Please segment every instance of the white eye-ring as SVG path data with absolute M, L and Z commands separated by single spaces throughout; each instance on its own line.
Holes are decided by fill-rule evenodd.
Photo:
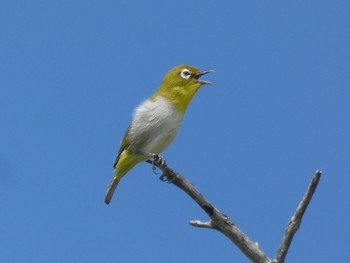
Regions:
M 183 79 L 187 79 L 186 80 L 190 78 L 191 74 L 190 70 L 186 69 L 183 69 L 180 74 L 180 75 Z

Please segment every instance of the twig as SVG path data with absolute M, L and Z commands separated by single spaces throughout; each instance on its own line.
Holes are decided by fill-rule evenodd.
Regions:
M 209 228 L 214 228 L 211 223 L 211 221 L 207 222 L 202 222 L 198 220 L 191 220 L 189 223 L 190 225 L 198 227 Z
M 293 238 L 299 227 L 301 223 L 304 214 L 310 202 L 321 177 L 322 172 L 317 170 L 311 181 L 308 188 L 294 214 L 291 218 L 286 229 L 276 256 L 274 262 L 279 263 L 283 263 Z

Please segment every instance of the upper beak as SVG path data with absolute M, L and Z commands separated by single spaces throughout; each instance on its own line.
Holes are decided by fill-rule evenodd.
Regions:
M 201 71 L 195 74 L 194 77 L 197 81 L 199 83 L 203 85 L 205 84 L 209 85 L 213 85 L 213 83 L 209 81 L 203 80 L 201 80 L 198 78 L 206 74 L 216 72 L 213 70 L 207 70 L 205 71 Z

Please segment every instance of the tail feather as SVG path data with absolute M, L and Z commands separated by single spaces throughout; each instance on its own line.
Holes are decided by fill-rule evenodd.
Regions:
M 105 198 L 105 203 L 108 204 L 110 203 L 115 190 L 119 182 L 125 174 L 129 171 L 138 163 L 145 160 L 142 154 L 141 157 L 137 157 L 137 155 L 133 156 L 134 155 L 130 154 L 128 150 L 123 150 L 118 156 L 117 160 L 115 164 L 115 168 L 112 180 L 111 181 L 107 190 Z
M 114 175 L 107 190 L 105 197 L 105 203 L 108 205 L 110 202 L 112 198 L 116 188 L 120 180 L 121 179 L 119 179 L 115 176 Z

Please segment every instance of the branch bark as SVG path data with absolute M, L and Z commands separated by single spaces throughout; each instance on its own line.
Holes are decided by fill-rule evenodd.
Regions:
M 235 225 L 229 217 L 222 213 L 204 198 L 204 196 L 193 186 L 194 185 L 179 173 L 169 168 L 164 159 L 157 155 L 153 157 L 152 165 L 158 167 L 162 172 L 161 180 L 166 180 L 172 183 L 188 194 L 206 213 L 210 217 L 210 222 L 202 222 L 198 220 L 193 220 L 189 222 L 192 226 L 206 228 L 210 228 L 219 231 L 227 237 L 254 263 L 283 263 L 293 238 L 300 225 L 303 216 L 310 202 L 322 174 L 322 172 L 317 170 L 304 196 L 294 214 L 290 220 L 283 237 L 275 259 L 271 260 L 259 247 L 258 244 L 253 241 Z
M 318 184 L 322 173 L 322 172 L 317 170 L 311 181 L 308 188 L 294 214 L 291 218 L 286 229 L 279 248 L 274 262 L 279 263 L 283 263 L 284 261 L 293 238 L 301 223 L 304 214 L 310 202 Z

